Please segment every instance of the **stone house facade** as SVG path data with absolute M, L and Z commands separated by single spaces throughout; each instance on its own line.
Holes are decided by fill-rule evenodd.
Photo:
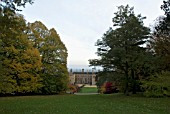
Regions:
M 84 84 L 95 85 L 97 80 L 96 79 L 96 75 L 97 73 L 92 70 L 93 71 L 87 71 L 85 72 L 83 68 L 81 72 L 75 72 L 77 71 L 73 72 L 71 71 L 73 70 L 70 70 L 69 75 L 69 79 L 71 84 Z

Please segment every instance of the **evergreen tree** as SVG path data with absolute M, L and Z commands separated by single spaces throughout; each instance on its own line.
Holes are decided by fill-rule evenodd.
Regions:
M 102 59 L 96 60 L 90 60 L 90 64 L 93 65 L 100 65 L 107 71 L 119 71 L 119 72 L 124 74 L 124 92 L 127 96 L 128 94 L 130 80 L 132 84 L 133 93 L 136 93 L 136 85 L 135 85 L 137 77 L 137 67 L 141 64 L 139 60 L 143 58 L 139 57 L 144 54 L 146 51 L 145 47 L 140 46 L 145 43 L 147 39 L 149 34 L 149 30 L 148 28 L 144 26 L 143 21 L 145 18 L 140 15 L 135 15 L 133 10 L 133 6 L 131 9 L 128 5 L 126 6 L 122 6 L 118 7 L 118 12 L 114 13 L 116 15 L 113 19 L 113 25 L 115 29 L 110 28 L 104 35 L 102 39 L 97 41 L 97 46 L 99 47 L 97 53 L 101 58 Z

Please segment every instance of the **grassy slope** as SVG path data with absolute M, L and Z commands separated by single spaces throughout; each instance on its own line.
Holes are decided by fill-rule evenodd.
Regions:
M 115 94 L 113 95 L 84 95 L 79 96 L 77 95 L 69 95 L 47 96 L 36 96 L 14 97 L 4 97 L 0 98 L 0 114 L 32 114 L 30 113 L 39 114 L 170 114 L 170 98 L 152 98 L 134 97 L 128 96 L 128 97 L 121 95 Z

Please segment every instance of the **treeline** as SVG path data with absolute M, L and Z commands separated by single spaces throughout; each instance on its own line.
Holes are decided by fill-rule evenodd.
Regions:
M 49 30 L 42 22 L 37 21 L 33 23 L 26 23 L 24 16 L 15 12 L 19 10 L 16 6 L 25 6 L 26 3 L 32 3 L 32 0 L 26 1 L 28 0 L 22 1 L 18 0 L 10 1 L 6 0 L 1 2 L 0 7 L 0 95 L 9 95 L 14 94 L 12 95 L 43 94 L 56 94 L 65 91 L 67 87 L 68 82 L 67 59 L 67 49 L 54 28 Z
M 148 27 L 144 26 L 143 20 L 147 17 L 143 17 L 140 15 L 135 15 L 133 7 L 126 6 L 122 6 L 118 7 L 118 11 L 114 13 L 114 16 L 112 20 L 114 26 L 108 30 L 103 36 L 103 37 L 96 42 L 96 46 L 98 46 L 97 54 L 101 59 L 94 59 L 88 60 L 91 66 L 103 66 L 103 71 L 97 75 L 99 80 L 97 84 L 100 89 L 106 82 L 112 82 L 114 86 L 127 95 L 131 93 L 136 94 L 136 92 L 142 92 L 146 96 L 151 97 L 155 97 L 170 96 L 170 36 L 170 0 L 162 2 L 161 9 L 165 12 L 164 16 L 158 18 L 156 22 L 151 31 Z

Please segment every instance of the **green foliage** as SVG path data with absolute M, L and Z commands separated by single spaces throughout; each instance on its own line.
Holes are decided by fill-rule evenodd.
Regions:
M 143 23 L 143 19 L 146 19 L 140 15 L 135 16 L 133 9 L 135 8 L 127 6 L 119 6 L 118 8 L 118 12 L 114 13 L 115 15 L 113 19 L 113 25 L 115 29 L 110 28 L 104 35 L 102 38 L 102 40 L 98 40 L 96 44 L 97 47 L 98 45 L 98 49 L 97 54 L 102 58 L 100 59 L 89 60 L 91 66 L 96 66 L 98 65 L 103 67 L 105 72 L 115 71 L 121 74 L 124 74 L 125 89 L 125 93 L 128 94 L 128 86 L 130 82 L 129 79 L 134 80 L 131 82 L 135 82 L 138 78 L 140 73 L 140 71 L 143 67 L 145 65 L 144 62 L 145 60 L 140 56 L 146 55 L 150 52 L 147 52 L 146 48 L 142 47 L 141 45 L 145 44 L 149 36 L 149 32 L 150 32 L 149 28 L 145 27 Z M 134 87 L 135 89 L 135 83 L 134 85 L 133 89 Z M 134 92 L 135 94 L 135 90 L 134 88 Z
M 22 15 L 17 14 L 9 9 L 4 9 L 4 12 L 0 16 L 0 43 L 1 47 L 0 54 L 0 68 L 2 68 L 0 75 L 0 94 L 9 94 L 13 93 L 15 94 L 40 93 L 40 90 L 44 94 L 52 94 L 61 92 L 66 90 L 68 81 L 67 62 L 67 50 L 56 31 L 53 29 L 48 30 L 41 22 L 29 23 L 26 25 L 25 21 Z
M 160 74 L 156 74 L 149 78 L 151 79 L 143 81 L 143 83 L 142 87 L 144 90 L 144 95 L 148 97 L 157 97 L 170 96 L 170 82 L 169 84 L 170 80 L 170 72 L 163 72 Z
M 106 82 L 113 82 L 114 84 L 114 86 L 118 87 L 120 90 L 122 88 L 122 84 L 124 79 L 124 75 L 119 72 L 115 72 L 103 71 L 104 72 L 99 72 L 97 75 L 98 80 L 96 84 L 100 92 L 100 88 L 102 91 L 105 91 L 105 87 L 103 86 L 105 83 Z
M 1 49 L 0 54 L 1 52 L 1 65 L 3 66 L 2 71 L 3 72 L 0 76 L 1 80 L 0 83 L 0 93 L 4 94 L 9 93 L 7 94 L 16 93 L 29 93 L 34 92 L 36 93 L 42 86 L 41 80 L 42 82 L 42 80 L 38 74 L 41 69 L 41 59 L 39 51 L 33 47 L 32 43 L 28 40 L 28 37 L 26 33 L 25 35 L 26 25 L 25 21 L 23 17 L 23 16 L 10 11 L 11 10 L 5 10 L 4 14 L 2 15 L 1 13 L 0 22 L 0 27 L 2 31 L 1 31 L 0 35 L 1 45 Z
M 29 36 L 29 40 L 33 42 L 35 48 L 37 48 L 40 52 L 42 59 L 42 71 L 40 74 L 43 79 L 43 83 L 44 87 L 42 88 L 42 92 L 45 94 L 50 94 L 59 93 L 66 90 L 67 88 L 68 80 L 67 61 L 67 50 L 65 46 L 61 40 L 55 29 L 52 29 L 48 30 L 43 23 L 37 21 L 33 23 L 28 23 L 28 25 L 29 29 L 28 29 L 27 33 Z
M 43 73 L 43 77 L 45 78 L 44 82 L 45 86 L 44 87 L 48 93 L 57 93 L 66 90 L 67 82 L 68 82 L 68 78 L 67 65 L 66 67 L 67 61 L 67 51 L 64 45 L 61 41 L 60 38 L 54 29 L 49 30 L 50 34 L 45 40 L 44 46 L 42 46 L 42 61 L 44 70 Z
M 7 8 L 14 11 L 22 11 L 18 9 L 18 7 L 22 7 L 20 6 L 25 7 L 26 3 L 28 3 L 32 4 L 34 0 L 1 0 L 0 3 L 0 11 Z
M 152 66 L 156 66 L 157 67 L 152 67 L 151 76 L 145 79 L 142 86 L 144 90 L 144 95 L 148 97 L 157 97 L 170 96 L 170 84 L 169 86 L 170 77 L 169 79 L 170 73 L 168 72 L 170 69 L 170 46 L 169 48 L 170 42 L 170 20 L 170 1 L 168 0 L 164 0 L 163 3 L 163 5 L 161 5 L 161 9 L 165 12 L 165 15 L 161 17 L 159 17 L 154 27 L 154 30 L 152 36 L 150 40 L 150 45 L 148 46 L 152 49 L 149 51 L 153 51 L 155 58 L 154 56 L 154 61 L 156 61 L 152 63 Z M 149 80 L 146 79 L 150 78 L 149 79 Z M 160 72 L 163 71 L 165 72 Z
M 156 23 L 154 27 L 154 31 L 152 35 L 151 44 L 152 47 L 156 55 L 160 57 L 160 63 L 161 69 L 167 71 L 165 70 L 170 71 L 170 45 L 169 47 L 170 43 L 170 2 L 169 0 L 165 0 L 167 1 L 164 1 L 162 7 L 161 5 L 161 9 L 165 12 L 165 15 L 161 17 L 160 16 Z

